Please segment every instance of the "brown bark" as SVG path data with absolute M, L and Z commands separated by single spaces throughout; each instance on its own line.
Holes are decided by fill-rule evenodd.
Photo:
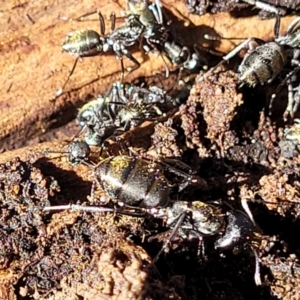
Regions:
M 0 34 L 1 42 L 0 46 L 1 54 L 0 65 L 2 77 L 0 83 L 2 94 L 0 101 L 0 149 L 4 150 L 16 148 L 33 135 L 37 136 L 47 131 L 54 123 L 65 124 L 75 116 L 75 108 L 91 97 L 107 90 L 111 83 L 120 79 L 120 63 L 116 60 L 115 55 L 100 55 L 93 58 L 85 58 L 77 67 L 63 94 L 54 102 L 49 101 L 62 85 L 74 61 L 74 57 L 61 52 L 61 45 L 67 33 L 72 30 L 89 28 L 99 30 L 99 25 L 95 17 L 90 17 L 95 21 L 87 22 L 76 22 L 71 20 L 87 12 L 100 9 L 107 19 L 113 10 L 118 17 L 125 8 L 125 1 L 93 1 L 89 0 L 73 1 L 48 0 L 50 1 L 5 1 L 2 5 L 0 23 L 2 30 Z M 189 45 L 197 44 L 211 47 L 223 52 L 228 52 L 238 41 L 230 41 L 209 43 L 203 39 L 205 33 L 211 34 L 216 33 L 224 37 L 245 38 L 252 36 L 264 39 L 272 39 L 274 20 L 262 21 L 257 17 L 235 19 L 228 14 L 208 15 L 201 17 L 193 15 L 189 15 L 182 1 L 166 0 L 162 2 L 171 13 L 182 17 L 182 21 L 174 22 L 178 38 Z M 141 68 L 126 77 L 127 81 L 140 76 L 147 76 L 164 70 L 162 59 L 157 58 L 153 55 L 147 56 L 141 55 L 141 51 L 135 50 L 134 55 L 141 63 Z M 286 17 L 281 24 L 284 30 L 293 17 Z M 185 27 L 183 21 L 190 20 L 190 27 Z M 125 65 L 130 66 L 130 62 L 125 58 Z M 119 20 L 117 26 L 123 21 Z

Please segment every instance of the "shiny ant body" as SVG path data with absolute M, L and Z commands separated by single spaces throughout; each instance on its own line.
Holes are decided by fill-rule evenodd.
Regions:
M 132 71 L 140 67 L 140 63 L 132 55 L 128 48 L 136 43 L 142 34 L 143 28 L 138 20 L 133 17 L 129 17 L 124 25 L 117 28 L 115 28 L 115 24 L 116 18 L 114 13 L 111 14 L 111 33 L 105 35 L 105 23 L 103 15 L 98 11 L 100 26 L 100 34 L 93 30 L 77 30 L 69 33 L 66 38 L 62 46 L 62 49 L 72 55 L 76 55 L 76 58 L 72 68 L 68 75 L 66 80 L 63 85 L 62 88 L 57 91 L 56 96 L 57 98 L 62 93 L 65 87 L 75 70 L 78 61 L 84 57 L 90 57 L 100 55 L 104 53 L 115 53 L 121 64 L 122 75 L 124 76 L 124 71 L 123 56 L 125 56 L 135 64 Z
M 215 67 L 210 70 L 211 71 L 215 70 L 219 65 L 223 64 L 245 48 L 250 48 L 238 68 L 241 83 L 247 84 L 250 86 L 254 86 L 258 83 L 262 85 L 266 83 L 271 83 L 288 63 L 294 68 L 286 75 L 286 78 L 279 86 L 272 96 L 270 104 L 270 108 L 278 90 L 285 84 L 287 84 L 289 92 L 288 104 L 284 114 L 284 120 L 289 115 L 293 118 L 296 111 L 299 105 L 299 97 L 297 91 L 293 94 L 292 79 L 300 70 L 300 62 L 299 58 L 300 54 L 299 44 L 300 38 L 300 30 L 298 26 L 300 23 L 300 17 L 298 17 L 288 26 L 287 34 L 279 37 L 280 17 L 278 16 L 274 27 L 275 37 L 274 41 L 270 42 L 265 42 L 256 38 L 250 38 L 243 42 L 225 56 L 224 56 L 222 61 Z M 259 46 L 254 46 L 256 42 Z M 210 40 L 210 36 L 206 37 Z
M 116 81 L 105 95 L 100 95 L 95 99 L 91 100 L 80 109 L 77 116 L 77 121 L 82 128 L 79 134 L 83 131 L 85 132 L 85 140 L 89 145 L 100 146 L 106 138 L 114 137 L 138 125 L 147 120 L 152 120 L 159 116 L 162 116 L 164 111 L 176 106 L 180 103 L 180 99 L 174 98 L 168 95 L 160 88 L 156 86 L 145 87 L 136 85 L 124 84 Z
M 261 285 L 260 271 L 258 254 L 250 244 L 254 238 L 257 230 L 256 226 L 252 222 L 244 212 L 237 210 L 231 210 L 224 214 L 219 207 L 199 201 L 188 202 L 186 201 L 170 201 L 166 207 L 154 207 L 136 208 L 125 204 L 120 207 L 111 208 L 107 207 L 72 205 L 53 206 L 45 207 L 43 211 L 50 211 L 70 209 L 95 213 L 99 212 L 103 213 L 108 212 L 138 217 L 145 217 L 150 216 L 156 218 L 165 220 L 166 227 L 171 228 L 171 233 L 160 250 L 154 258 L 152 263 L 155 263 L 175 237 L 177 235 L 186 240 L 198 240 L 201 244 L 205 237 L 216 236 L 215 245 L 215 249 L 221 250 L 232 249 L 248 244 L 251 248 L 255 257 L 255 269 L 254 280 L 257 285 Z
M 155 0 L 155 4 L 150 5 L 147 0 L 142 1 L 132 0 L 128 0 L 128 6 L 127 6 L 130 16 L 134 15 L 146 28 L 143 33 L 143 36 L 150 47 L 144 46 L 145 51 L 150 51 L 153 49 L 157 49 L 160 53 L 164 53 L 170 62 L 174 65 L 178 65 L 183 69 L 191 73 L 196 73 L 200 71 L 203 66 L 203 62 L 207 63 L 200 55 L 196 45 L 193 52 L 188 47 L 180 45 L 172 34 L 168 25 L 164 24 L 163 19 L 163 13 L 161 9 L 161 4 L 159 0 Z M 169 72 L 167 68 L 167 74 Z

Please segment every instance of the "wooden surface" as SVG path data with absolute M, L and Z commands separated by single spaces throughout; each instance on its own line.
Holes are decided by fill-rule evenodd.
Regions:
M 61 45 L 65 37 L 71 30 L 80 29 L 89 29 L 99 30 L 99 24 L 96 17 L 92 16 L 90 22 L 77 22 L 71 20 L 87 12 L 100 9 L 107 20 L 113 10 L 120 17 L 125 7 L 125 1 L 107 1 L 85 0 L 77 1 L 71 0 L 23 1 L 6 1 L 1 4 L 0 23 L 1 28 L 0 37 L 0 68 L 1 72 L 0 83 L 2 94 L 0 98 L 0 151 L 16 148 L 24 144 L 25 140 L 44 133 L 57 124 L 63 125 L 69 122 L 76 114 L 76 108 L 92 97 L 108 89 L 111 83 L 120 79 L 120 63 L 116 60 L 115 55 L 101 55 L 91 58 L 85 58 L 78 66 L 64 92 L 55 102 L 48 101 L 62 85 L 74 61 L 74 57 L 62 52 Z M 256 16 L 248 18 L 235 19 L 228 14 L 209 15 L 201 16 L 189 15 L 182 1 L 166 0 L 162 2 L 175 20 L 174 24 L 178 39 L 189 45 L 197 44 L 212 47 L 223 52 L 228 52 L 240 40 L 209 43 L 203 39 L 204 34 L 218 34 L 225 37 L 246 38 L 252 36 L 267 40 L 273 37 L 274 20 L 262 21 Z M 134 55 L 142 64 L 141 68 L 128 76 L 126 80 L 142 76 L 148 76 L 164 70 L 162 59 L 158 58 L 153 55 L 144 57 L 140 51 L 134 51 Z M 287 17 L 282 22 L 283 32 L 294 17 Z M 189 27 L 184 26 L 188 18 L 190 22 Z M 131 62 L 125 59 L 125 65 L 130 66 Z

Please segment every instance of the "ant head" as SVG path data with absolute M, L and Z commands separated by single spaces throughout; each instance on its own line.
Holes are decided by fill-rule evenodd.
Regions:
M 89 164 L 86 160 L 89 156 L 91 152 L 89 145 L 85 141 L 81 140 L 75 140 L 70 143 L 68 148 L 67 151 L 59 151 L 45 150 L 44 152 L 45 154 L 54 153 L 66 154 L 68 159 L 68 161 L 71 165 L 75 165 L 79 163 L 83 163 L 94 168 L 94 166 Z
M 247 215 L 242 212 L 238 210 L 227 211 L 227 224 L 224 235 L 219 238 L 215 243 L 215 249 L 231 249 L 236 246 L 244 244 L 252 239 L 254 234 L 255 229 L 254 225 Z
M 73 165 L 75 165 L 85 160 L 89 157 L 91 151 L 89 146 L 86 141 L 80 140 L 76 140 L 72 142 L 71 142 L 68 148 L 68 152 L 67 150 L 69 162 Z

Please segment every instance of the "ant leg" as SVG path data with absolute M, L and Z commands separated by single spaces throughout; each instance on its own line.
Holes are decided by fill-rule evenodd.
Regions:
M 186 210 L 185 212 L 183 212 L 177 222 L 170 235 L 158 253 L 155 257 L 154 256 L 153 263 L 154 263 L 158 260 L 160 256 L 165 250 L 171 242 L 177 233 L 187 214 Z
M 47 206 L 43 208 L 43 211 L 48 211 L 63 210 L 80 211 L 91 212 L 100 213 L 105 212 L 118 213 L 122 215 L 126 215 L 135 217 L 139 217 L 143 218 L 145 217 L 145 213 L 129 212 L 125 210 L 124 211 L 120 209 L 116 208 L 99 207 L 95 206 L 86 206 L 74 204 L 73 204 L 68 205 L 52 206 Z
M 242 0 L 242 2 L 244 2 L 248 4 L 252 5 L 262 10 L 263 10 L 274 13 L 277 15 L 280 15 L 280 11 L 274 6 L 270 4 L 265 3 L 261 1 L 253 0 Z
M 157 116 L 162 116 L 163 114 L 163 112 L 159 109 L 160 108 L 155 105 L 152 106 L 152 107 L 155 112 Z M 149 119 L 151 115 L 149 112 Z
M 283 115 L 283 119 L 286 121 L 289 114 L 293 118 L 292 114 L 294 101 L 294 90 L 291 82 L 289 82 L 288 85 L 288 102 L 287 106 Z
M 168 171 L 173 173 L 174 174 L 183 178 L 182 182 L 178 184 L 178 190 L 181 191 L 185 189 L 187 187 L 191 185 L 197 185 L 198 187 L 202 187 L 203 189 L 207 188 L 207 182 L 202 178 L 198 176 L 193 174 L 193 171 L 189 166 L 182 162 L 176 159 L 172 159 L 172 158 L 168 159 L 164 158 L 164 161 L 160 161 L 160 164 L 164 166 L 168 169 Z M 175 167 L 174 167 L 169 163 L 174 163 Z
M 99 157 L 102 157 L 103 152 L 104 148 L 104 144 L 103 142 L 100 146 Z
M 117 82 L 112 85 L 112 86 L 108 92 L 105 96 L 107 103 L 106 107 L 108 108 L 107 111 L 110 120 L 114 120 L 118 114 L 119 110 L 119 106 L 123 107 L 127 101 L 127 99 L 124 95 L 125 93 L 123 90 L 123 96 L 122 98 L 119 91 L 124 88 L 123 85 L 118 82 Z
M 292 35 L 294 33 L 294 29 L 298 24 L 300 21 L 300 17 L 297 17 L 296 19 L 292 21 L 287 30 L 287 35 Z
M 161 57 L 165 67 L 165 77 L 168 78 L 170 73 L 169 67 L 168 66 L 163 55 L 162 54 L 161 52 L 159 55 Z
M 292 117 L 294 117 L 294 115 L 297 111 L 300 103 L 300 85 L 298 85 L 298 87 L 293 90 L 297 90 L 296 91 L 293 97 L 293 101 L 294 103 L 292 111 Z
M 248 39 L 242 43 L 230 52 L 225 56 L 223 56 L 222 60 L 214 67 L 210 69 L 209 73 L 210 73 L 215 70 L 226 62 L 233 57 L 240 51 L 244 48 L 250 43 L 251 39 Z
M 121 69 L 121 80 L 122 84 L 124 81 L 125 71 L 123 59 L 124 58 L 120 57 Z
M 277 13 L 276 18 L 274 29 L 274 34 L 275 40 L 278 38 L 279 34 L 280 25 L 281 19 L 280 14 L 279 16 Z
M 71 70 L 68 75 L 66 80 L 62 87 L 58 90 L 57 91 L 55 96 L 51 99 L 49 100 L 52 101 L 53 101 L 62 94 L 65 87 L 69 81 L 71 76 L 73 75 L 75 69 L 78 62 L 78 60 L 82 59 L 82 58 L 79 54 L 76 58 L 76 59 Z
M 159 56 L 160 56 L 164 64 L 165 68 L 165 77 L 168 78 L 169 76 L 170 71 L 168 66 L 163 55 L 161 51 L 158 50 L 156 46 L 158 43 L 159 42 L 155 39 L 148 38 L 147 41 L 149 45 L 146 45 L 142 46 L 144 51 L 147 53 L 145 54 L 151 53 L 149 52 L 155 53 L 155 51 L 157 51 Z M 140 44 L 142 45 L 142 39 Z
M 119 59 L 121 64 L 121 81 L 123 84 L 124 80 L 124 77 L 125 71 L 123 59 L 122 51 L 118 50 L 114 50 L 116 55 L 117 59 Z
M 257 226 L 251 211 L 250 210 L 249 206 L 248 205 L 248 201 L 246 199 L 242 199 L 241 202 L 241 204 L 244 210 L 247 214 L 252 223 L 255 227 Z
M 293 108 L 293 99 L 292 86 L 289 87 L 289 83 L 290 85 L 292 81 L 292 77 L 300 70 L 300 65 L 298 60 L 292 59 L 291 61 L 292 65 L 298 65 L 298 67 L 297 67 L 286 75 L 286 77 L 280 84 L 276 89 L 274 93 L 271 96 L 269 107 L 269 113 L 271 116 L 271 110 L 273 103 L 274 99 L 275 99 L 277 94 L 281 89 L 283 85 L 287 84 L 288 86 L 288 93 L 289 91 L 288 98 L 288 104 L 283 116 L 285 121 L 289 114 L 292 116 L 291 112 L 293 111 L 292 106 Z
M 109 98 L 109 102 L 112 104 L 123 105 L 127 102 L 126 96 L 122 98 L 119 92 L 122 88 L 123 90 L 123 95 L 125 95 L 124 85 L 119 83 L 120 82 L 115 82 L 109 91 L 106 96 L 107 97 Z M 126 101 L 124 101 L 125 99 Z
M 134 71 L 140 67 L 140 64 L 133 56 L 130 52 L 130 51 L 126 49 L 123 49 L 121 50 L 123 55 L 124 55 L 136 65 L 131 69 L 130 68 L 129 73 L 133 72 Z
M 263 40 L 255 38 L 249 38 L 243 42 L 235 48 L 229 53 L 227 55 L 223 57 L 223 60 L 227 61 L 239 53 L 242 49 L 247 48 L 251 51 L 256 47 L 253 44 L 253 42 L 255 42 L 259 44 L 264 43 L 265 43 Z
M 162 6 L 160 0 L 155 0 L 155 4 L 152 4 L 148 6 L 155 18 L 157 23 L 159 24 L 163 24 L 163 17 L 161 7 Z
M 163 24 L 163 19 L 162 8 L 161 10 L 162 5 L 160 0 L 155 0 L 155 4 L 157 11 L 158 16 L 157 20 L 158 24 Z
M 87 206 L 72 204 L 68 205 L 52 206 L 47 206 L 43 208 L 43 211 L 47 211 L 62 210 L 69 210 L 74 211 L 78 210 L 78 211 L 97 212 L 115 212 L 115 209 L 111 208 L 101 207 L 91 206 Z
M 288 104 L 285 114 L 286 112 L 290 114 L 291 118 L 294 118 L 294 115 L 297 111 L 299 106 L 300 98 L 300 93 L 299 95 L 300 90 L 300 86 L 299 84 L 297 88 L 292 88 L 291 82 L 296 80 L 299 79 L 295 76 L 300 69 L 300 60 L 299 62 L 300 51 L 298 50 L 294 50 L 293 53 L 293 59 L 291 60 L 291 64 L 297 67 L 292 71 L 290 77 L 288 73 L 287 77 L 288 76 L 287 84 L 288 82 Z M 300 18 L 296 18 L 299 20 L 300 22 Z
M 112 12 L 110 16 L 111 26 L 111 31 L 112 33 L 115 29 L 116 20 L 116 16 L 114 12 Z
M 70 78 L 73 74 L 77 65 L 78 61 L 82 59 L 82 58 L 79 54 L 76 58 L 76 59 L 71 70 L 68 75 L 67 79 L 64 84 L 62 88 L 63 91 Z
M 257 286 L 262 285 L 261 279 L 260 272 L 259 257 L 256 251 L 253 247 L 250 248 L 252 249 L 255 259 L 255 268 L 254 279 Z
M 131 127 L 131 121 L 133 120 L 129 121 L 131 120 L 127 120 L 124 125 L 123 128 L 124 133 L 128 127 L 129 130 L 132 126 L 133 127 L 132 125 Z
M 190 176 L 193 172 L 192 168 L 183 162 L 175 158 L 164 158 L 164 160 L 160 162 L 162 164 L 170 171 L 176 174 L 176 175 L 180 175 L 183 177 Z M 171 166 L 171 162 L 172 163 L 176 166 L 175 167 Z M 180 171 L 182 170 L 187 170 L 185 171 Z M 180 167 L 181 169 L 181 170 L 179 169 Z M 176 167 L 177 165 L 177 169 Z

